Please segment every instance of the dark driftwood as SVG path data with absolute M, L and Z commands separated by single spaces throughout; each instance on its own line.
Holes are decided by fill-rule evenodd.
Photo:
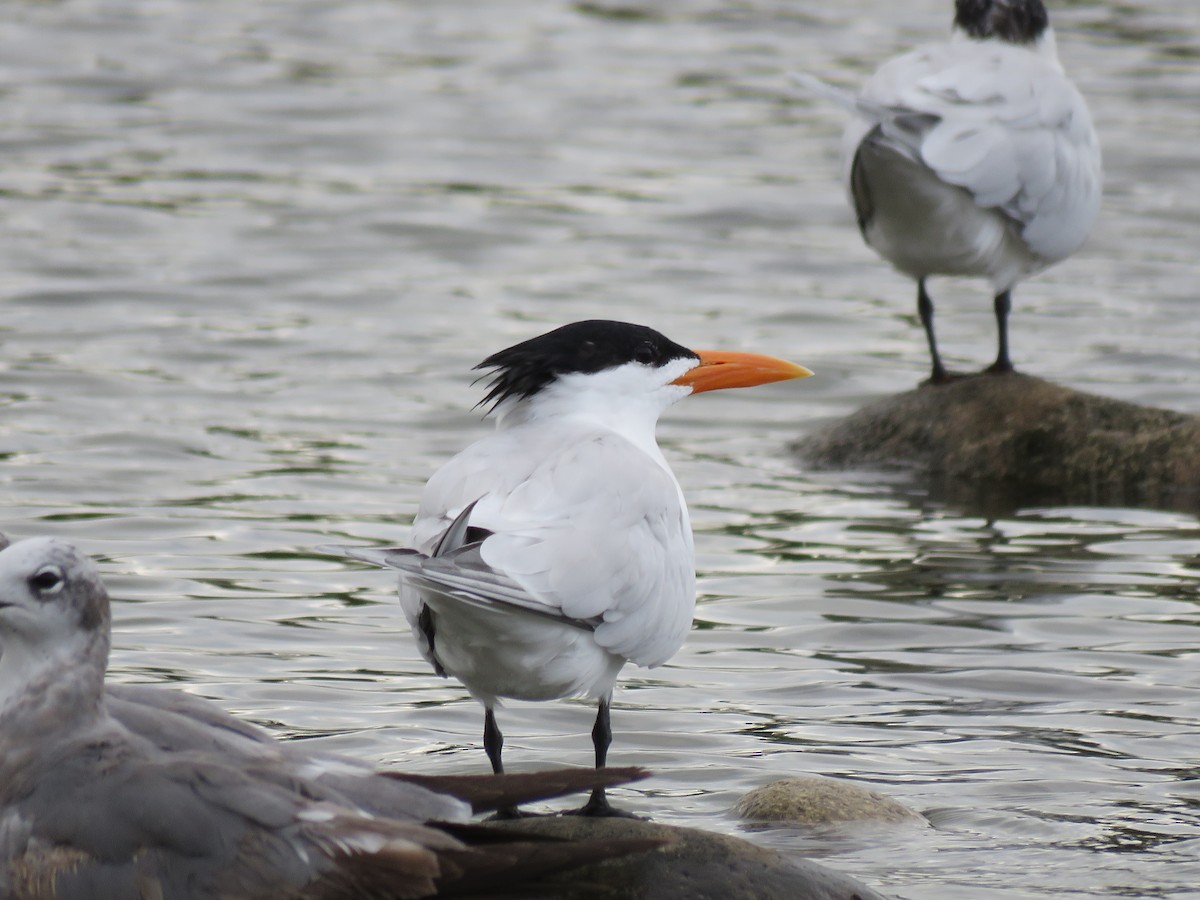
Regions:
M 929 385 L 879 401 L 797 442 L 794 447 L 804 465 L 826 469 L 906 469 L 945 499 L 994 505 L 1115 505 L 1200 510 L 1200 417 L 1146 407 L 1075 391 L 1032 376 L 1014 374 L 968 376 L 943 385 Z
M 615 839 L 643 838 L 666 839 L 670 844 L 656 850 L 571 871 L 554 883 L 554 896 L 560 900 L 603 898 L 610 900 L 886 900 L 881 894 L 830 868 L 800 859 L 792 860 L 774 850 L 736 837 L 630 819 L 593 819 L 571 816 L 530 818 L 501 823 L 504 827 L 564 838 Z

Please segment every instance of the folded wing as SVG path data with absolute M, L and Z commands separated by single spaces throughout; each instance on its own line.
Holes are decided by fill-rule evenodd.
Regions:
M 1032 251 L 1050 261 L 1066 257 L 1085 240 L 1100 204 L 1101 156 L 1085 101 L 1056 64 L 1018 46 L 960 41 L 916 50 L 885 63 L 865 85 L 856 105 L 868 128 L 878 125 L 895 150 L 927 166 L 945 182 L 966 189 L 981 207 L 998 209 L 1022 226 L 1022 236 Z

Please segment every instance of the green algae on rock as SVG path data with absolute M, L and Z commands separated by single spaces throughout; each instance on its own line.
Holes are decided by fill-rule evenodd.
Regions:
M 816 469 L 906 469 L 944 499 L 1004 506 L 1063 505 L 1138 506 L 1194 511 L 1200 508 L 1200 416 L 1147 407 L 1077 391 L 1032 376 L 1012 373 L 968 375 L 940 385 L 928 385 L 875 402 L 793 444 L 802 463 Z

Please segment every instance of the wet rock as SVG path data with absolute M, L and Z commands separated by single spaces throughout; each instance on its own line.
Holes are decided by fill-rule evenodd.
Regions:
M 612 818 L 598 819 L 570 816 L 562 817 L 540 817 L 497 823 L 508 828 L 573 839 L 656 838 L 670 841 L 660 849 L 575 870 L 554 883 L 556 899 L 601 898 L 608 900 L 886 900 L 883 896 L 850 877 L 807 860 L 792 860 L 776 851 L 731 836 L 631 819 Z
M 738 816 L 751 822 L 812 826 L 863 822 L 929 825 L 923 816 L 884 794 L 851 782 L 815 776 L 802 776 L 776 781 L 748 792 L 734 808 Z
M 1200 417 L 1137 405 L 1076 391 L 1029 375 L 971 375 L 944 385 L 928 385 L 876 402 L 794 444 L 802 463 L 814 469 L 906 468 L 940 497 L 953 501 L 996 503 L 1010 507 L 1026 505 L 1102 505 L 1143 506 L 1193 511 L 1200 508 Z

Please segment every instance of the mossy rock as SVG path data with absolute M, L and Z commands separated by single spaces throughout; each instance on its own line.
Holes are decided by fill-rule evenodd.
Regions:
M 779 780 L 750 791 L 736 804 L 735 811 L 739 817 L 750 822 L 806 826 L 824 826 L 863 822 L 928 826 L 928 821 L 923 816 L 882 793 L 848 781 L 814 776 L 803 776 Z
M 998 505 L 1011 508 L 1032 505 L 1144 506 L 1193 512 L 1200 509 L 1200 417 L 1082 393 L 1029 375 L 969 375 L 941 385 L 928 385 L 876 402 L 798 441 L 793 447 L 803 464 L 815 469 L 906 469 L 936 496 L 975 505 Z

